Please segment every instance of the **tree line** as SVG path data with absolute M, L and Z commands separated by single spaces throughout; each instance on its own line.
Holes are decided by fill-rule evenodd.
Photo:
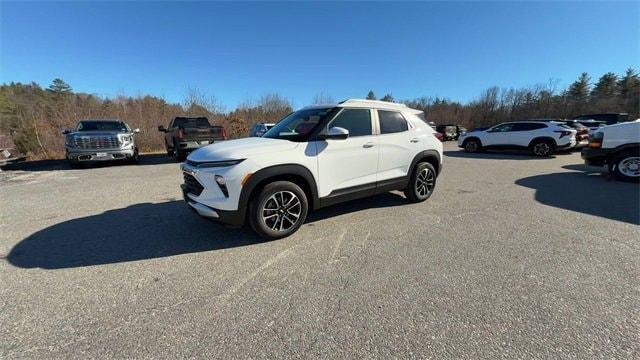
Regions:
M 225 126 L 231 139 L 246 136 L 251 126 L 258 122 L 275 122 L 293 110 L 291 101 L 276 93 L 264 95 L 257 99 L 246 101 L 228 112 L 216 97 L 206 95 L 196 89 L 189 90 L 181 103 L 170 103 L 161 98 L 153 96 L 118 96 L 114 98 L 103 98 L 90 94 L 74 92 L 70 85 L 60 79 L 54 79 L 46 89 L 37 84 L 12 83 L 0 85 L 0 138 L 9 138 L 20 151 L 34 159 L 64 157 L 64 139 L 59 130 L 72 127 L 81 119 L 122 119 L 135 128 L 140 128 L 138 142 L 141 152 L 163 150 L 163 138 L 157 131 L 157 126 L 176 116 L 205 116 L 214 124 Z M 610 72 L 603 75 L 593 84 L 588 74 L 584 73 L 565 89 L 559 89 L 556 82 L 524 88 L 488 88 L 475 99 L 466 103 L 435 97 L 423 97 L 401 101 L 411 107 L 425 111 L 427 119 L 436 123 L 448 123 L 461 124 L 468 128 L 491 125 L 502 121 L 535 118 L 569 118 L 583 113 L 604 112 L 628 112 L 632 118 L 640 117 L 640 78 L 635 69 L 628 69 L 624 74 L 618 75 Z M 315 104 L 333 103 L 334 99 L 327 93 L 318 93 L 311 101 Z M 396 101 L 389 92 L 379 100 Z M 368 92 L 366 99 L 377 99 L 373 91 Z
M 559 88 L 557 81 L 549 81 L 548 83 L 524 88 L 507 88 L 491 87 L 482 92 L 476 99 L 464 104 L 444 98 L 422 97 L 402 102 L 411 107 L 425 111 L 428 120 L 438 124 L 447 123 L 459 124 L 469 128 L 488 126 L 505 121 L 541 118 L 571 118 L 580 114 L 614 112 L 627 112 L 632 119 L 640 118 L 640 77 L 635 69 L 629 68 L 621 75 L 610 72 L 604 74 L 593 84 L 588 73 L 583 73 L 565 89 Z

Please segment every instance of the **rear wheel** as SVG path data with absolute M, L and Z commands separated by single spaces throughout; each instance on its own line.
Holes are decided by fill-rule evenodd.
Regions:
M 276 239 L 285 237 L 290 235 L 297 231 L 302 225 L 306 218 L 308 210 L 308 202 L 305 192 L 297 185 L 287 181 L 276 181 L 265 186 L 255 198 L 251 202 L 249 208 L 249 219 L 251 227 L 261 236 L 268 239 Z
M 471 153 L 478 152 L 482 149 L 480 141 L 476 139 L 469 139 L 464 141 L 463 146 L 464 150 Z
M 412 202 L 416 203 L 426 201 L 432 194 L 436 184 L 436 171 L 431 163 L 423 162 L 417 164 L 411 176 L 407 187 L 404 191 L 405 196 Z
M 614 175 L 618 179 L 624 181 L 635 182 L 640 181 L 640 154 L 637 152 L 629 151 L 618 155 L 611 161 L 610 170 Z
M 555 145 L 552 141 L 548 140 L 536 140 L 531 144 L 530 149 L 533 155 L 540 157 L 548 157 L 554 154 L 555 150 Z

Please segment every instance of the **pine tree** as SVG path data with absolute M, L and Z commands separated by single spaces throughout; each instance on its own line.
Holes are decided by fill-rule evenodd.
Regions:
M 48 91 L 54 95 L 59 96 L 64 95 L 68 95 L 72 93 L 72 89 L 70 85 L 68 84 L 63 80 L 59 78 L 57 78 L 52 81 L 52 84 L 48 87 L 47 91 Z
M 368 93 L 367 97 L 365 98 L 368 100 L 376 100 L 376 97 L 373 91 L 371 89 Z
M 618 83 L 620 90 L 620 94 L 622 97 L 626 97 L 631 94 L 635 91 L 637 91 L 640 86 L 640 77 L 633 68 L 626 69 L 626 71 L 624 76 L 620 79 Z
M 601 99 L 613 97 L 617 95 L 619 91 L 619 88 L 617 75 L 611 72 L 608 72 L 601 76 L 591 92 L 591 96 L 597 99 Z
M 394 102 L 395 101 L 391 93 L 387 93 L 382 99 L 381 97 L 381 101 L 392 102 Z
M 620 102 L 627 112 L 631 113 L 636 113 L 640 112 L 640 77 L 636 71 L 632 68 L 626 69 L 626 71 L 624 76 L 618 81 L 619 88 Z
M 583 72 L 576 81 L 571 84 L 568 90 L 568 95 L 571 100 L 578 102 L 587 102 L 589 95 L 589 84 L 590 78 L 587 72 Z

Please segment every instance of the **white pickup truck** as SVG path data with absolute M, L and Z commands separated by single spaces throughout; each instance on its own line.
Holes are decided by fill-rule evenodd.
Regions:
M 581 153 L 586 165 L 601 166 L 607 165 L 609 170 L 617 179 L 627 181 L 640 181 L 640 119 L 634 121 L 621 123 L 602 127 L 593 133 L 589 141 L 588 147 L 584 148 Z

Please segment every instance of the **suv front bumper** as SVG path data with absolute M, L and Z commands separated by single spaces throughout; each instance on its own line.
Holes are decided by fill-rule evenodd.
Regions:
M 181 184 L 181 188 L 184 200 L 190 209 L 192 210 L 202 217 L 232 226 L 242 226 L 244 223 L 244 214 L 238 210 L 224 210 L 216 209 L 201 203 L 195 200 L 196 196 L 189 193 L 185 184 Z
M 135 157 L 135 151 L 133 147 L 126 149 L 98 149 L 80 150 L 67 147 L 66 150 L 66 158 L 71 161 L 76 161 L 80 162 L 85 161 L 108 161 L 129 159 Z

